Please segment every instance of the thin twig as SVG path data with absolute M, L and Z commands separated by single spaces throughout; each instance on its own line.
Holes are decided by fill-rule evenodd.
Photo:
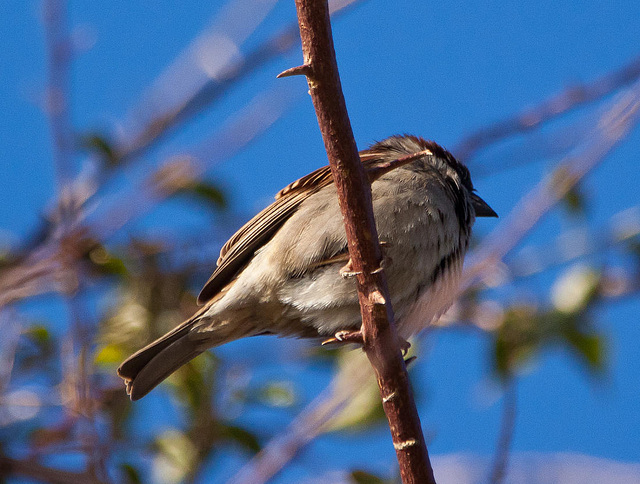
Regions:
M 98 423 L 96 419 L 96 410 L 98 406 L 96 399 L 96 392 L 93 387 L 93 364 L 91 358 L 91 339 L 87 322 L 88 316 L 82 310 L 78 293 L 66 297 L 66 303 L 71 324 L 71 334 L 74 339 L 73 344 L 76 355 L 74 365 L 70 368 L 75 374 L 73 381 L 75 389 L 73 407 L 73 412 L 80 417 L 79 423 L 87 428 L 81 433 L 84 441 L 84 449 L 87 454 L 87 472 L 91 475 L 95 476 L 104 481 L 108 479 L 108 473 L 106 467 L 106 457 L 103 452 L 104 448 L 101 444 L 100 434 L 98 430 Z
M 380 271 L 381 252 L 373 214 L 370 185 L 359 158 L 346 108 L 337 69 L 327 2 L 316 0 L 296 0 L 303 54 L 309 88 L 324 141 L 344 220 L 352 270 L 358 274 L 356 279 L 362 317 L 363 348 L 376 374 L 385 411 L 389 424 L 403 482 L 427 484 L 435 482 L 407 372 L 399 347 L 384 271 Z

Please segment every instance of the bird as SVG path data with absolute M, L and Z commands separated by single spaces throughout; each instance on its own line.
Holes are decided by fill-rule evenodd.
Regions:
M 362 324 L 355 280 L 343 271 L 349 261 L 346 235 L 330 168 L 325 166 L 290 184 L 277 194 L 274 202 L 241 227 L 223 246 L 215 270 L 199 294 L 198 301 L 202 306 L 192 317 L 127 358 L 117 370 L 131 399 L 137 401 L 180 367 L 207 350 L 241 338 L 264 334 L 335 341 L 342 335 L 357 332 Z M 458 289 L 463 263 L 476 217 L 497 217 L 496 212 L 476 193 L 467 167 L 435 142 L 407 134 L 389 137 L 360 152 L 360 158 L 367 173 L 371 174 L 382 165 L 402 157 L 424 151 L 424 156 L 381 175 L 371 182 L 373 210 L 383 254 L 382 266 L 386 276 L 399 338 L 406 340 L 438 319 L 452 304 Z

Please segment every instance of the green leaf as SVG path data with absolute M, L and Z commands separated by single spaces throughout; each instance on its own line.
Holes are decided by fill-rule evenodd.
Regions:
M 347 404 L 329 420 L 325 426 L 327 432 L 348 430 L 349 431 L 365 429 L 382 422 L 385 417 L 377 383 L 373 372 L 368 371 L 362 381 L 362 368 L 368 368 L 368 362 L 365 353 L 343 349 L 339 361 L 340 369 L 335 384 L 337 394 L 351 394 Z M 354 379 L 358 379 L 359 383 L 356 392 L 353 383 Z
M 163 432 L 155 441 L 155 446 L 159 451 L 154 460 L 155 472 L 162 477 L 164 482 L 170 482 L 175 483 L 183 481 L 184 479 L 193 468 L 198 456 L 198 450 L 192 441 L 182 432 L 176 429 L 171 429 Z
M 568 315 L 581 313 L 587 310 L 588 306 L 597 300 L 599 292 L 602 275 L 599 271 L 583 264 L 575 264 L 564 272 L 556 281 L 552 287 L 550 296 L 553 304 L 557 310 Z
M 564 206 L 567 210 L 570 215 L 584 215 L 586 211 L 586 199 L 585 195 L 581 191 L 580 185 L 573 185 L 565 195 L 562 200 Z
M 222 424 L 220 428 L 220 436 L 237 443 L 251 452 L 256 453 L 261 450 L 261 446 L 255 435 L 245 429 L 237 426 Z
M 45 326 L 41 325 L 34 325 L 27 330 L 25 334 L 30 339 L 39 346 L 47 344 L 51 341 L 51 337 L 49 331 Z
M 386 484 L 390 481 L 388 481 L 368 472 L 360 470 L 355 470 L 351 472 L 350 477 L 351 481 L 355 484 Z
M 589 333 L 583 333 L 573 328 L 565 333 L 566 340 L 573 349 L 581 356 L 582 356 L 591 370 L 603 370 L 605 360 L 603 339 L 600 335 Z
M 588 365 L 590 370 L 599 370 L 603 368 L 605 360 L 603 338 L 595 332 L 589 319 L 586 305 L 579 305 L 573 312 L 560 309 L 541 310 L 535 306 L 515 305 L 507 311 L 502 325 L 494 334 L 494 363 L 497 373 L 502 377 L 508 377 L 520 366 L 528 361 L 544 346 L 562 344 L 574 350 Z
M 640 237 L 636 236 L 635 236 L 628 239 L 626 244 L 628 249 L 630 253 L 636 257 L 637 261 L 637 263 L 640 263 Z
M 210 183 L 200 182 L 199 183 L 193 184 L 191 188 L 192 191 L 199 196 L 209 201 L 218 208 L 222 209 L 226 207 L 226 198 L 221 189 L 217 187 Z
M 227 206 L 227 202 L 226 197 L 221 189 L 210 182 L 201 181 L 193 183 L 190 183 L 180 189 L 175 193 L 179 194 L 188 195 L 205 202 L 217 210 L 225 209 Z
M 511 367 L 510 348 L 508 344 L 503 337 L 497 337 L 494 342 L 494 363 L 497 372 L 500 376 L 504 378 L 508 376 L 511 372 Z
M 112 366 L 118 364 L 123 360 L 126 355 L 120 346 L 115 344 L 108 344 L 99 348 L 94 358 L 95 364 L 99 366 Z
M 294 391 L 290 382 L 271 382 L 264 386 L 260 391 L 260 398 L 268 404 L 268 405 L 276 407 L 289 407 L 296 403 L 296 396 Z
M 167 380 L 173 387 L 174 393 L 194 414 L 204 405 L 209 404 L 215 378 L 216 359 L 212 352 L 205 352 L 192 360 L 177 371 Z
M 527 361 L 536 351 L 545 335 L 548 325 L 540 324 L 536 317 L 535 308 L 524 305 L 511 307 L 505 314 L 503 323 L 495 333 L 494 348 L 494 363 L 498 374 L 502 377 L 508 377 L 521 365 Z
M 101 135 L 94 133 L 92 133 L 81 137 L 80 142 L 81 146 L 95 152 L 104 160 L 108 166 L 113 167 L 117 165 L 120 161 L 109 141 Z
M 142 482 L 140 475 L 137 469 L 133 465 L 125 463 L 120 466 L 122 473 L 125 477 L 125 482 L 129 484 L 141 484 Z
M 99 273 L 106 275 L 114 275 L 123 276 L 128 274 L 127 268 L 124 262 L 119 258 L 108 252 L 104 246 L 99 245 L 88 252 L 88 260 L 92 263 L 93 267 L 97 269 Z

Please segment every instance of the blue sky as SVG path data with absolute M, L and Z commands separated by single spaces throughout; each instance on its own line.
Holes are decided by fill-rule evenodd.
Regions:
M 361 147 L 394 133 L 414 133 L 452 148 L 466 134 L 536 104 L 576 82 L 589 82 L 639 56 L 640 1 L 432 2 L 370 0 L 342 15 L 333 25 L 342 83 L 357 143 Z M 575 452 L 622 461 L 640 462 L 640 359 L 637 297 L 608 305 L 596 314 L 599 329 L 609 338 L 609 367 L 601 378 L 594 377 L 562 349 L 546 351 L 520 380 L 515 451 Z M 109 132 L 137 105 L 146 89 L 216 14 L 222 3 L 187 0 L 179 2 L 116 2 L 71 2 L 70 17 L 78 42 L 89 47 L 74 60 L 72 75 L 72 117 L 76 128 Z M 0 143 L 3 159 L 0 166 L 0 237 L 14 244 L 30 235 L 55 192 L 49 131 L 40 103 L 46 77 L 44 38 L 38 2 L 8 0 L 0 3 L 0 78 Z M 285 84 L 297 102 L 273 127 L 241 153 L 208 172 L 227 188 L 233 209 L 248 216 L 265 205 L 278 188 L 326 163 L 322 143 L 303 78 L 275 80 L 276 73 L 301 62 L 296 48 L 239 84 L 219 106 L 203 113 L 148 154 L 136 170 L 143 170 L 184 146 L 196 146 L 219 127 L 222 120 L 266 86 Z M 419 403 L 423 424 L 434 436 L 429 452 L 439 454 L 462 452 L 493 453 L 501 410 L 487 362 L 487 341 L 476 334 L 455 331 L 438 333 L 424 344 L 425 351 L 412 374 L 422 389 Z M 583 184 L 590 197 L 587 225 L 602 228 L 613 214 L 637 203 L 639 135 L 637 129 Z M 506 214 L 520 197 L 552 166 L 553 156 L 536 157 L 537 143 L 547 138 L 518 137 L 519 147 L 487 152 L 474 163 L 503 161 L 531 150 L 533 163 L 473 180 L 479 192 L 499 214 Z M 150 231 L 170 234 L 205 232 L 210 215 L 187 212 L 183 206 L 164 207 L 124 232 Z M 252 46 L 296 17 L 293 1 L 281 0 L 246 46 Z M 538 246 L 575 223 L 556 211 L 533 231 L 524 244 Z M 393 453 L 380 430 L 375 439 L 363 438 L 357 455 L 366 455 L 370 447 L 380 456 L 380 470 L 393 466 Z M 513 294 L 543 293 L 561 270 L 535 277 Z M 301 457 L 303 462 L 315 462 L 330 454 L 334 437 L 322 439 Z M 596 109 L 586 108 L 550 130 L 569 132 Z M 477 234 L 490 232 L 495 220 L 478 221 Z M 295 482 L 295 466 L 277 482 Z M 252 348 L 252 341 L 235 348 Z M 127 186 L 126 176 L 116 187 Z

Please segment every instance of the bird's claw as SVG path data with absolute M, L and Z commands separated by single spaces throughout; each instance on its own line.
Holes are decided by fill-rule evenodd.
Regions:
M 322 342 L 322 346 L 329 344 L 336 343 L 340 343 L 344 344 L 351 343 L 362 345 L 364 344 L 363 336 L 360 330 L 355 331 L 343 330 L 335 333 L 334 337 L 332 337 Z
M 339 272 L 342 278 L 347 279 L 354 277 L 362 273 L 359 271 L 354 271 L 352 266 L 352 262 L 350 258 L 346 265 L 342 267 Z

